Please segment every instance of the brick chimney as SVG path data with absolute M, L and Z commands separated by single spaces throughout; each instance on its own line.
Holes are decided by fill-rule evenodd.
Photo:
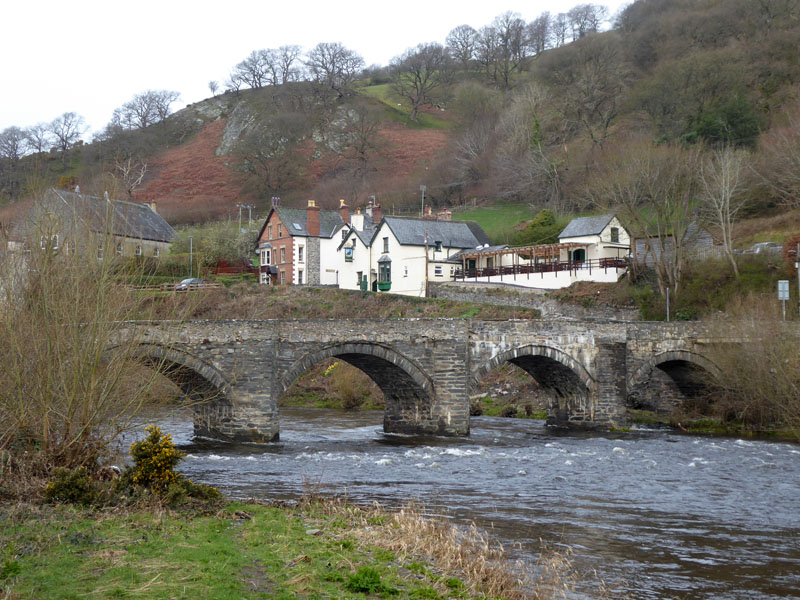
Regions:
M 424 211 L 423 219 L 430 220 L 436 220 L 436 217 L 432 214 L 432 210 L 430 205 L 426 205 Z
M 442 209 L 437 215 L 437 220 L 440 221 L 451 221 L 452 219 L 452 213 L 446 208 Z
M 377 224 L 381 221 L 382 217 L 382 210 L 381 205 L 378 203 L 373 205 L 372 210 L 372 218 L 374 223 Z
M 320 209 L 316 205 L 315 200 L 309 200 L 308 203 L 306 219 L 306 230 L 309 236 L 319 237 L 320 233 Z
M 349 208 L 346 204 L 344 199 L 340 199 L 340 203 L 339 212 L 340 216 L 345 223 L 349 223 L 350 216 L 349 212 Z

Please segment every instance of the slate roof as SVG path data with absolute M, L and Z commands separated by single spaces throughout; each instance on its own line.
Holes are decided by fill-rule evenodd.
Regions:
M 112 235 L 130 238 L 163 242 L 171 242 L 176 235 L 174 229 L 159 215 L 147 205 L 119 200 L 108 200 L 94 196 L 53 188 L 45 197 L 42 209 L 51 211 L 67 222 L 72 222 L 77 219 L 92 231 L 103 232 L 108 228 Z
M 583 217 L 573 219 L 558 236 L 559 239 L 566 238 L 578 237 L 596 235 L 600 234 L 614 217 L 613 213 L 594 217 Z
M 278 206 L 273 208 L 288 231 L 290 235 L 296 236 L 309 237 L 306 225 L 307 209 L 302 209 L 286 208 Z M 320 237 L 330 238 L 345 224 L 338 211 L 330 210 L 319 210 L 320 232 Z M 295 228 L 295 224 L 299 226 Z
M 490 243 L 488 236 L 477 223 L 465 221 L 441 221 L 402 217 L 386 216 L 383 220 L 401 245 L 409 245 L 424 246 L 426 242 L 426 232 L 429 245 L 434 245 L 438 240 L 444 248 L 475 248 Z
M 348 234 L 342 241 L 338 247 L 337 250 L 341 249 L 347 242 L 350 238 L 351 235 L 356 235 L 363 244 L 368 247 L 376 229 L 376 225 L 371 216 L 364 214 L 364 222 L 363 229 L 360 231 L 351 226 Z

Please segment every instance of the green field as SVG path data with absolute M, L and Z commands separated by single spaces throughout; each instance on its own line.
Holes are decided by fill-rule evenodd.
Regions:
M 463 221 L 475 221 L 480 225 L 495 244 L 511 244 L 515 233 L 515 228 L 525 221 L 532 219 L 536 214 L 529 204 L 523 203 L 498 203 L 490 206 L 479 207 L 463 211 L 454 211 L 453 219 Z
M 391 87 L 391 84 L 382 84 L 362 87 L 359 91 L 366 96 L 378 100 L 386 106 L 388 115 L 394 120 L 405 124 L 411 127 L 430 129 L 442 129 L 450 127 L 451 123 L 437 118 L 429 114 L 421 112 L 418 113 L 418 123 L 411 120 L 409 116 L 411 112 L 411 106 L 407 101 L 395 94 Z

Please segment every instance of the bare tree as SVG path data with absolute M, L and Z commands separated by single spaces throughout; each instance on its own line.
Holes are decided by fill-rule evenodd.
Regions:
M 557 108 L 564 118 L 565 129 L 574 132 L 583 128 L 594 144 L 602 147 L 609 134 L 611 126 L 619 114 L 623 91 L 629 79 L 629 71 L 623 59 L 618 36 L 594 36 L 577 41 L 558 53 L 551 53 L 539 58 L 539 74 L 561 98 Z
M 478 34 L 476 30 L 470 26 L 465 24 L 454 28 L 448 35 L 445 42 L 448 51 L 453 60 L 459 62 L 465 71 L 468 69 L 469 65 L 475 56 L 476 47 Z
M 67 151 L 72 148 L 86 130 L 83 117 L 74 112 L 65 112 L 60 116 L 53 120 L 49 125 L 49 131 L 55 138 L 56 147 L 62 152 L 62 160 L 65 160 L 64 156 Z
M 180 93 L 167 90 L 148 90 L 135 96 L 121 107 L 115 110 L 112 119 L 112 124 L 118 125 L 124 129 L 142 129 L 164 120 L 169 116 L 171 104 L 180 98 Z
M 398 95 L 409 100 L 412 107 L 410 118 L 417 122 L 417 116 L 420 106 L 434 103 L 434 93 L 450 82 L 452 74 L 450 66 L 450 57 L 442 45 L 435 43 L 419 44 L 416 48 L 407 50 L 404 54 L 392 60 L 391 64 L 392 70 L 393 88 Z
M 745 151 L 728 147 L 713 151 L 700 165 L 701 198 L 705 217 L 720 229 L 724 251 L 730 260 L 735 276 L 739 276 L 738 267 L 733 253 L 732 238 L 734 223 L 739 211 L 745 204 L 743 173 L 747 158 Z
M 551 46 L 552 28 L 551 17 L 549 12 L 544 12 L 539 16 L 528 24 L 527 29 L 527 34 L 529 42 L 532 55 L 539 55 Z
M 483 66 L 488 79 L 501 89 L 510 89 L 513 85 L 513 78 L 516 72 L 520 70 L 531 53 L 527 27 L 525 23 L 517 13 L 507 12 L 495 18 L 492 25 L 482 28 L 477 39 L 477 60 Z
M 28 138 L 24 130 L 15 126 L 4 129 L 0 134 L 0 159 L 7 159 L 12 165 L 18 162 L 21 157 L 27 153 L 28 149 Z
M 52 144 L 50 126 L 45 123 L 40 123 L 26 128 L 26 133 L 30 150 L 35 153 L 40 153 L 48 151 Z
M 121 183 L 121 187 L 126 191 L 129 201 L 133 200 L 133 191 L 141 185 L 147 170 L 147 163 L 129 156 L 125 159 L 118 157 L 115 161 L 115 167 L 112 176 Z
M 299 79 L 301 75 L 299 67 L 299 60 L 302 48 L 297 45 L 284 45 L 275 50 L 271 51 L 271 62 L 273 66 L 271 68 L 273 75 L 272 79 L 273 85 L 285 84 Z
M 654 267 L 661 293 L 665 296 L 667 287 L 677 296 L 681 288 L 681 282 L 687 258 L 688 245 L 697 215 L 698 186 L 697 182 L 698 158 L 697 151 L 665 146 L 654 146 L 647 141 L 628 145 L 609 161 L 609 171 L 598 178 L 590 188 L 590 195 L 598 207 L 619 212 L 621 218 L 629 224 L 634 242 L 635 268 L 646 262 Z
M 572 33 L 572 37 L 573 41 L 584 37 L 589 34 L 598 32 L 601 24 L 608 19 L 608 10 L 605 6 L 588 3 L 577 5 L 568 11 L 567 16 Z
M 249 87 L 255 89 L 263 87 L 268 83 L 268 50 L 258 50 L 252 52 L 242 61 L 235 66 L 230 76 L 229 81 L 237 90 L 241 87 Z
M 556 48 L 565 45 L 567 32 L 570 30 L 569 19 L 566 13 L 559 13 L 553 18 L 551 27 L 553 39 L 553 44 Z
M 219 83 L 214 80 L 210 80 L 208 84 L 209 91 L 211 92 L 212 96 L 216 96 L 216 94 L 219 88 Z
M 329 88 L 335 92 L 339 98 L 349 93 L 351 87 L 364 67 L 364 59 L 354 51 L 348 49 L 340 43 L 319 43 L 308 54 L 305 63 L 314 81 Z

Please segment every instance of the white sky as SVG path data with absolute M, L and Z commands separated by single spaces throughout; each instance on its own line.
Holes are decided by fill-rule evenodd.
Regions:
M 377 0 L 280 0 L 227 0 L 210 2 L 178 0 L 122 2 L 118 0 L 4 0 L 0 9 L 0 20 L 4 25 L 0 41 L 0 130 L 13 125 L 24 127 L 51 120 L 69 110 L 83 116 L 92 133 L 105 127 L 114 110 L 136 94 L 151 88 L 179 91 L 182 101 L 173 105 L 174 110 L 210 96 L 208 81 L 218 80 L 221 88 L 232 67 L 254 50 L 295 43 L 307 50 L 320 42 L 340 42 L 363 56 L 367 64 L 383 64 L 415 44 L 436 41 L 442 43 L 450 30 L 465 23 L 479 29 L 507 10 L 518 12 L 528 22 L 545 11 L 559 13 L 588 0 L 503 0 L 499 2 L 471 0 L 428 0 L 421 2 L 381 2 Z M 612 15 L 628 0 L 594 0 L 608 7 Z

